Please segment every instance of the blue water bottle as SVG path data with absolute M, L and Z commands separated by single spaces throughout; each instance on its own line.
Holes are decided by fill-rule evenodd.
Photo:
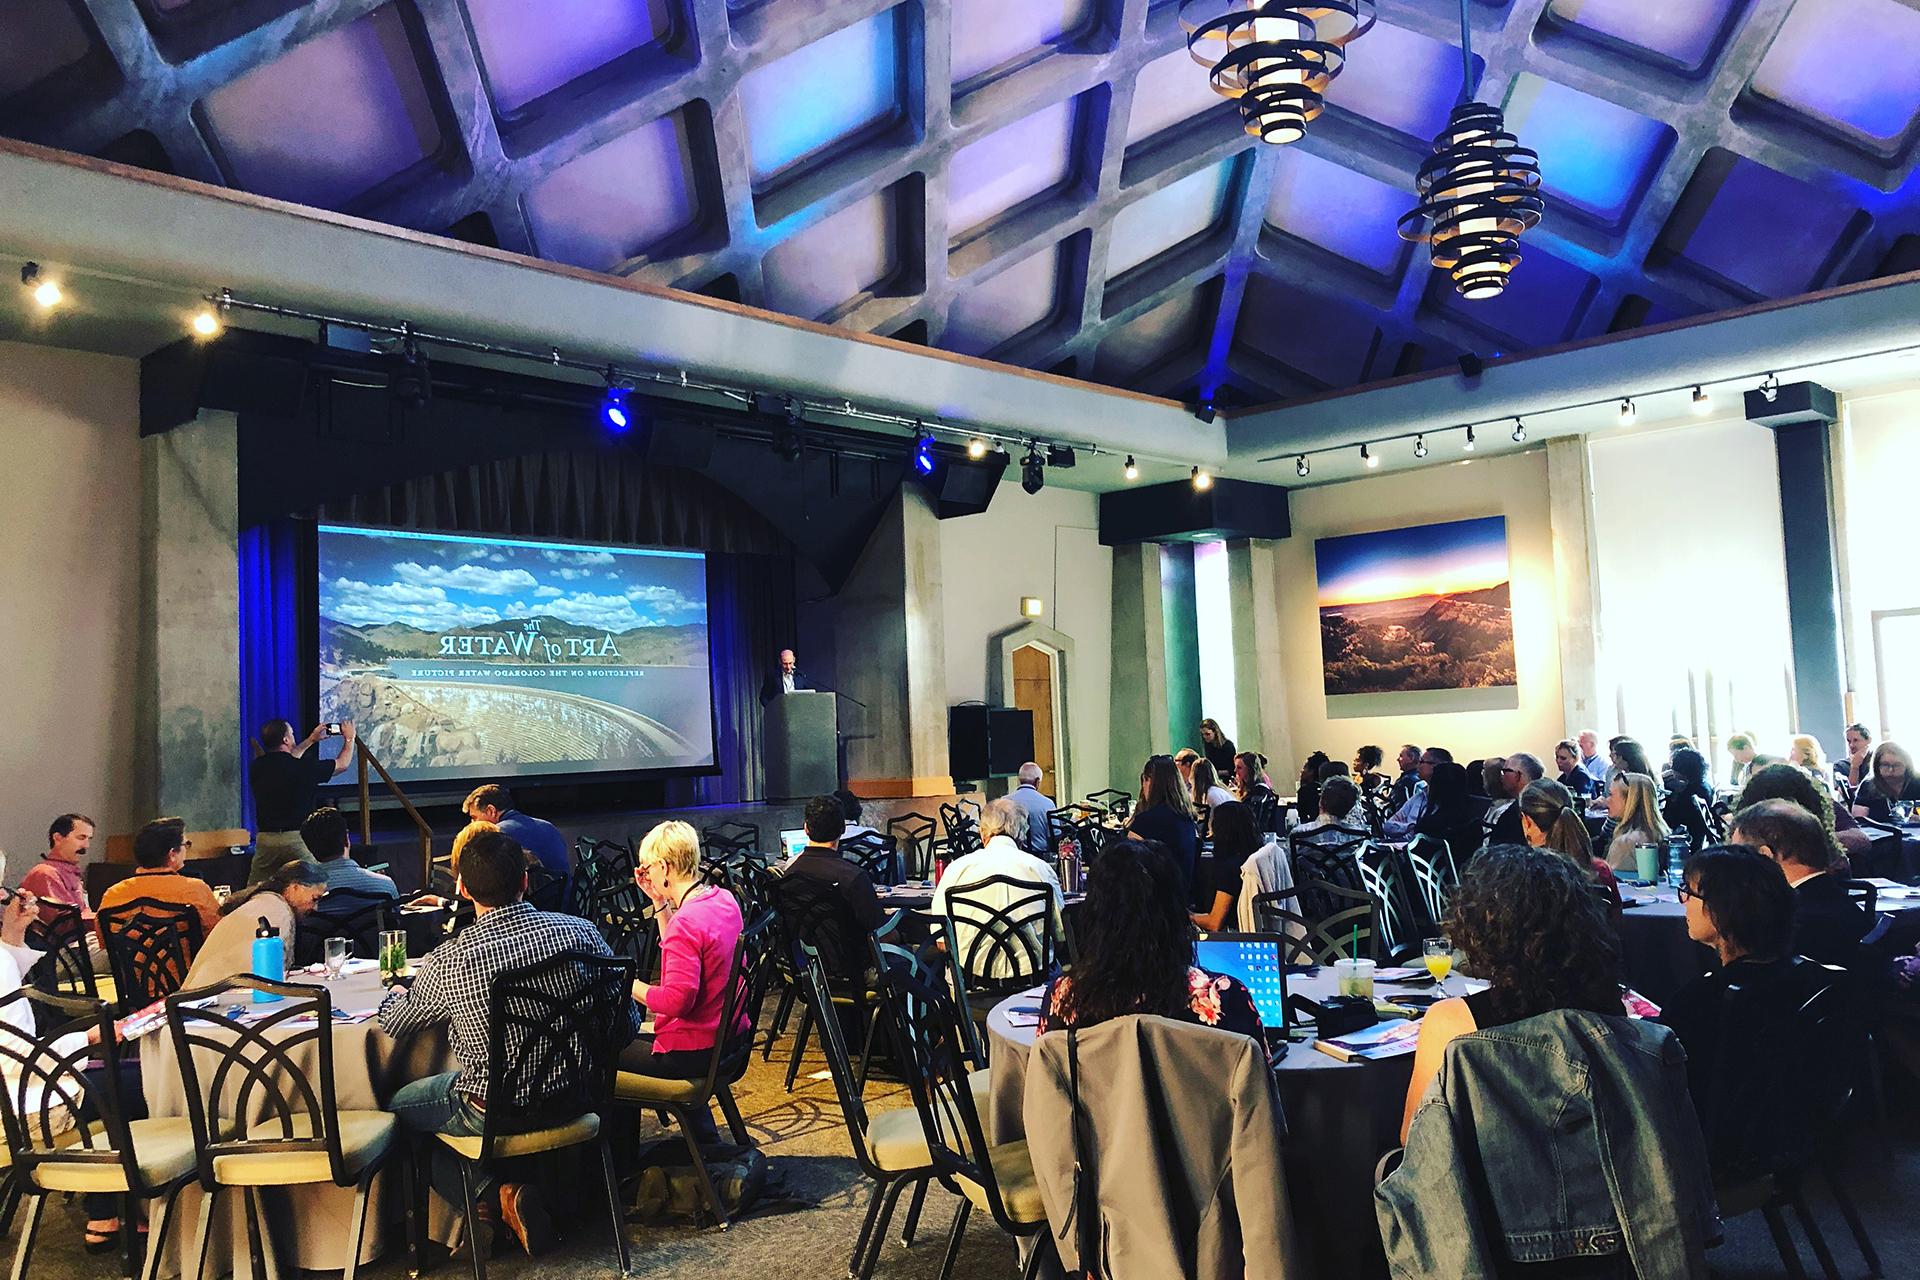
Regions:
M 285 943 L 278 929 L 273 926 L 265 916 L 260 916 L 252 951 L 252 972 L 256 975 L 274 982 L 283 982 L 285 977 Z M 252 1001 L 259 1003 L 279 1001 L 284 998 L 275 992 L 255 991 Z

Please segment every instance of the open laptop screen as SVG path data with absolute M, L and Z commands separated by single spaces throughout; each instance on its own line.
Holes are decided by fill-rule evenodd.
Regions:
M 780 831 L 783 858 L 791 858 L 797 856 L 807 844 L 807 836 L 804 829 L 794 829 Z
M 1238 933 L 1213 933 L 1201 937 L 1196 944 L 1196 965 L 1210 973 L 1236 978 L 1249 990 L 1265 1028 L 1282 1031 L 1287 1027 L 1287 989 L 1282 940 L 1278 934 Z

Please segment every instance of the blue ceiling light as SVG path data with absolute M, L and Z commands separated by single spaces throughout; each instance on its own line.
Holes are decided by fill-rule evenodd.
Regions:
M 632 427 L 633 413 L 628 403 L 629 389 L 618 385 L 610 385 L 603 396 L 599 408 L 599 414 L 602 424 L 611 432 L 622 435 Z
M 915 471 L 923 477 L 932 475 L 935 468 L 934 437 L 921 425 L 917 430 L 913 449 L 912 460 Z

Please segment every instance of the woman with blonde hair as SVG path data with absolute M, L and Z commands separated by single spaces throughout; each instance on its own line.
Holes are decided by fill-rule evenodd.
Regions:
M 484 833 L 497 832 L 501 829 L 497 824 L 479 819 L 473 819 L 454 838 L 450 854 L 449 865 L 451 874 L 457 879 L 462 852 L 475 837 Z
M 1663 844 L 1669 832 L 1661 816 L 1657 789 L 1652 778 L 1644 773 L 1627 772 L 1614 779 L 1609 788 L 1607 806 L 1611 836 L 1607 845 L 1606 862 L 1615 870 L 1636 870 L 1636 848 L 1641 844 Z
M 1811 734 L 1794 734 L 1789 739 L 1787 762 L 1809 774 L 1816 783 L 1831 794 L 1832 790 L 1832 772 L 1817 739 Z

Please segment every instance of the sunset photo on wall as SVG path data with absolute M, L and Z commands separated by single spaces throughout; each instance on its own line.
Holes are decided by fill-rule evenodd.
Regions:
M 1328 697 L 1511 688 L 1516 682 L 1505 518 L 1495 516 L 1321 539 L 1315 545 L 1324 684 Z

